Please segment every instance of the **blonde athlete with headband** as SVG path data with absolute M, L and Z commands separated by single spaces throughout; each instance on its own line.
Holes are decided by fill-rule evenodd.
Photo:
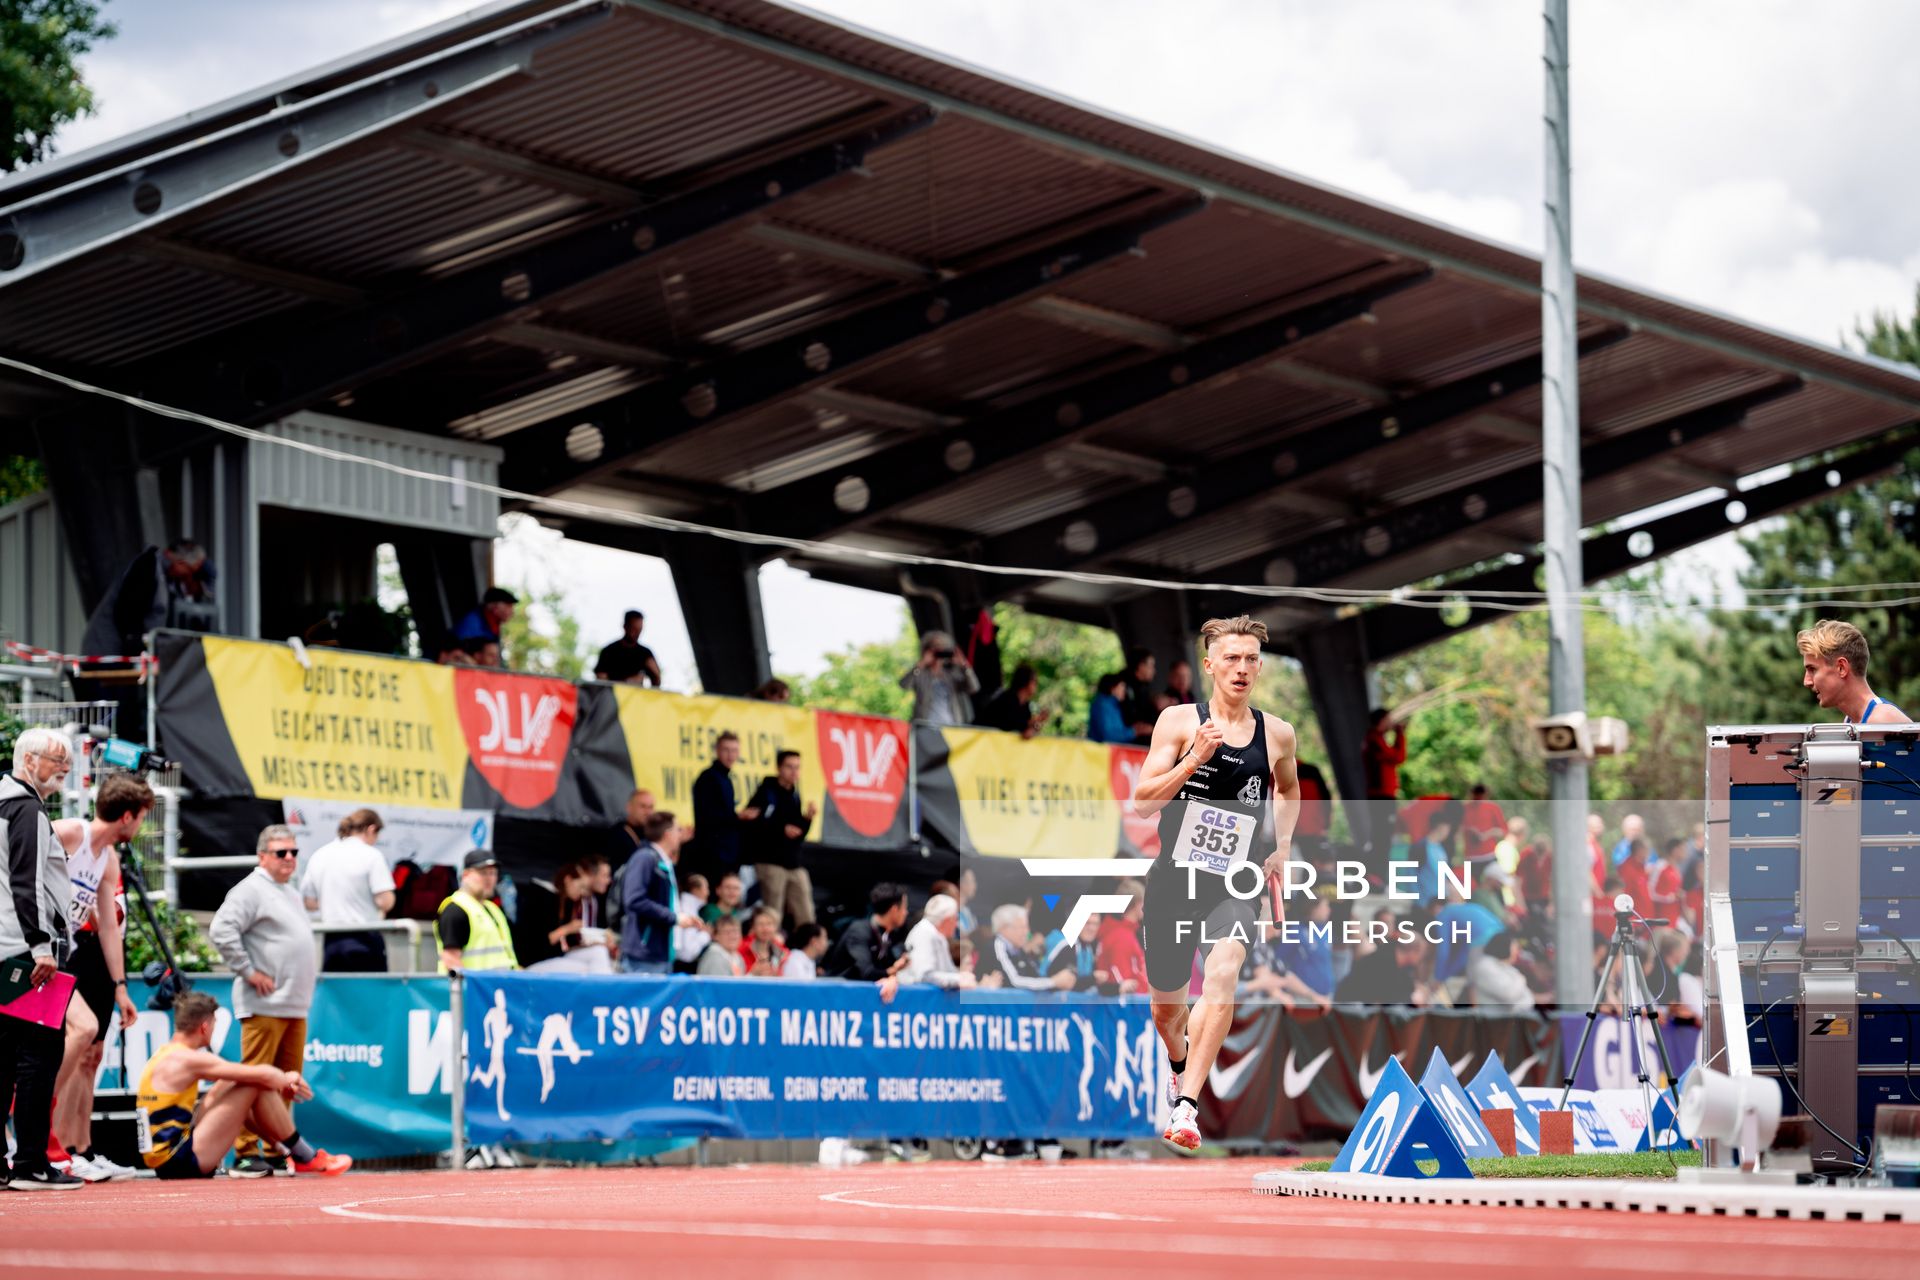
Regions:
M 1828 619 L 1798 633 L 1795 641 L 1803 659 L 1803 686 L 1814 691 L 1819 707 L 1841 711 L 1850 725 L 1911 723 L 1910 718 L 1898 708 L 1874 694 L 1866 679 L 1869 657 L 1867 641 L 1858 628 L 1846 622 Z
M 1259 892 L 1244 900 L 1229 892 L 1230 882 L 1244 892 L 1252 877 L 1230 875 L 1242 862 L 1262 863 L 1270 886 L 1280 887 L 1300 806 L 1294 727 L 1248 705 L 1262 665 L 1265 624 L 1244 615 L 1208 621 L 1202 628 L 1203 670 L 1212 682 L 1212 695 L 1206 702 L 1170 706 L 1160 713 L 1133 800 L 1141 817 L 1158 813 L 1161 851 L 1146 877 L 1143 933 L 1154 1020 L 1169 1057 L 1171 1113 L 1162 1140 L 1187 1151 L 1198 1149 L 1197 1099 L 1231 1023 L 1237 979 L 1248 945 L 1258 934 Z M 1190 1010 L 1188 993 L 1197 949 L 1206 950 L 1201 1000 Z

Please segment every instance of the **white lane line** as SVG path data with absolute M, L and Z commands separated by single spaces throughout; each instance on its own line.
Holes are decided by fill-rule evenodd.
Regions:
M 1171 1218 L 1104 1211 L 984 1206 L 966 1206 L 947 1204 L 893 1204 L 853 1198 L 854 1188 L 820 1195 L 818 1199 L 824 1202 L 887 1210 L 1004 1216 L 1014 1216 L 1153 1224 L 1164 1224 L 1178 1221 Z M 868 1195 L 900 1188 L 898 1184 L 859 1188 Z

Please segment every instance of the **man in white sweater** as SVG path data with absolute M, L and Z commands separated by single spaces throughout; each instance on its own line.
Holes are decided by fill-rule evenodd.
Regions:
M 975 974 L 957 969 L 952 959 L 950 943 L 958 924 L 958 902 L 946 894 L 936 894 L 927 901 L 920 921 L 909 931 L 905 945 L 907 965 L 899 976 L 900 983 L 922 983 L 948 989 L 973 988 L 976 984 Z
M 242 1062 L 248 1065 L 264 1064 L 295 1075 L 303 1071 L 307 1016 L 317 980 L 314 932 L 300 893 L 293 885 L 299 848 L 290 827 L 275 824 L 264 829 L 257 840 L 258 866 L 231 890 L 211 922 L 210 937 L 235 976 L 231 1003 L 241 1026 Z M 268 1177 L 275 1170 L 259 1137 L 243 1127 L 235 1142 L 236 1161 L 230 1176 L 246 1178 Z

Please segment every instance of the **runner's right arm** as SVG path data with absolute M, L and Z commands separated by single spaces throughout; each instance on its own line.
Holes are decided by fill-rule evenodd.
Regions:
M 1210 759 L 1222 736 L 1216 721 L 1198 724 L 1198 712 L 1193 706 L 1182 704 L 1164 709 L 1156 723 L 1148 756 L 1134 790 L 1133 801 L 1135 813 L 1142 817 L 1152 816 L 1172 800 L 1200 766 Z

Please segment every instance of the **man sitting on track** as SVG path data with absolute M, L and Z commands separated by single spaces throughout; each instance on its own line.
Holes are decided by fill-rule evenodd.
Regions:
M 1864 635 L 1850 623 L 1828 619 L 1798 633 L 1796 642 L 1803 659 L 1803 685 L 1815 692 L 1819 707 L 1843 711 L 1847 723 L 1860 724 L 1911 723 L 1910 718 L 1897 707 L 1875 695 L 1865 679 L 1870 655 Z
M 1231 1023 L 1237 977 L 1249 944 L 1258 939 L 1258 892 L 1244 900 L 1229 893 L 1230 874 L 1242 863 L 1263 861 L 1276 900 L 1300 807 L 1293 726 L 1250 707 L 1249 700 L 1262 665 L 1265 624 L 1244 616 L 1208 621 L 1201 630 L 1204 672 L 1214 680 L 1209 702 L 1171 706 L 1160 713 L 1134 795 L 1135 808 L 1143 817 L 1158 812 L 1162 854 L 1148 872 L 1143 933 L 1154 1019 L 1170 1060 L 1172 1111 L 1162 1139 L 1189 1152 L 1200 1146 L 1196 1100 Z M 1201 1003 L 1190 1011 L 1188 1001 L 1194 955 L 1206 946 Z M 1231 880 L 1243 892 L 1251 889 L 1252 876 Z
M 314 1148 L 295 1130 L 287 1103 L 312 1099 L 313 1091 L 301 1076 L 265 1064 L 245 1065 L 230 1063 L 209 1050 L 218 1006 L 210 995 L 189 991 L 178 998 L 174 1007 L 175 1035 L 152 1054 L 142 1074 L 138 1091 L 136 1124 L 143 1161 L 162 1179 L 210 1178 L 217 1171 L 243 1127 L 284 1148 L 293 1157 L 295 1173 L 332 1175 L 346 1172 L 353 1160 Z M 198 1096 L 202 1080 L 219 1082 L 203 1099 Z

